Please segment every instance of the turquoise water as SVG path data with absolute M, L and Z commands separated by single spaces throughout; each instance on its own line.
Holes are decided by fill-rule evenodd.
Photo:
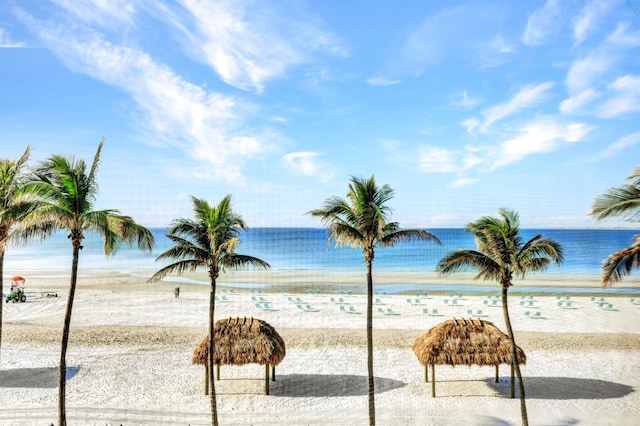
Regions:
M 238 252 L 260 258 L 270 263 L 272 270 L 333 274 L 363 271 L 364 264 L 361 250 L 344 247 L 336 248 L 334 243 L 327 241 L 327 231 L 321 228 L 255 228 L 243 234 Z M 599 275 L 602 261 L 611 253 L 630 246 L 637 231 L 631 230 L 525 229 L 521 231 L 523 239 L 528 239 L 538 234 L 553 238 L 563 246 L 565 261 L 560 267 L 551 266 L 544 274 Z M 442 240 L 441 247 L 434 243 L 418 242 L 398 244 L 394 247 L 377 249 L 374 264 L 374 271 L 391 271 L 433 272 L 439 260 L 449 252 L 459 248 L 475 248 L 474 238 L 462 229 L 441 228 L 429 230 Z M 109 258 L 104 257 L 101 240 L 95 235 L 87 235 L 80 258 L 80 269 L 133 273 L 137 271 L 154 271 L 165 265 L 154 261 L 156 256 L 171 246 L 163 228 L 154 228 L 153 232 L 156 239 L 156 247 L 151 255 L 128 246 L 122 247 L 116 255 Z M 71 245 L 65 233 L 60 233 L 46 241 L 25 247 L 10 246 L 5 254 L 5 275 L 19 275 L 23 271 L 34 270 L 67 273 L 71 264 Z

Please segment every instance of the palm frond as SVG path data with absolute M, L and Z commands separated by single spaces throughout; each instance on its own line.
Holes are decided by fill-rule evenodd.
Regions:
M 382 246 L 392 246 L 400 242 L 425 241 L 432 241 L 441 246 L 441 242 L 437 236 L 424 229 L 403 229 L 384 235 L 380 242 Z
M 251 256 L 234 253 L 230 253 L 220 259 L 220 263 L 224 268 L 233 269 L 242 269 L 251 267 L 256 268 L 267 269 L 271 266 L 266 262 L 258 258 Z
M 602 281 L 603 287 L 609 287 L 613 284 L 620 282 L 624 276 L 628 275 L 635 269 L 640 268 L 640 235 L 635 235 L 635 241 L 631 247 L 624 249 L 612 254 L 605 259 L 602 269 Z
M 590 213 L 596 220 L 602 220 L 612 218 L 617 218 L 622 220 L 635 221 L 640 220 L 640 186 L 624 185 L 620 187 L 609 189 L 606 193 L 602 194 L 595 199 Z
M 149 283 L 156 282 L 164 278 L 169 275 L 181 275 L 187 272 L 191 272 L 195 271 L 199 267 L 203 266 L 201 262 L 192 259 L 188 259 L 173 263 L 162 268 L 152 275 L 147 281 Z
M 459 249 L 451 252 L 441 259 L 436 268 L 437 271 L 443 274 L 447 274 L 456 272 L 473 271 L 487 271 L 486 274 L 492 275 L 501 270 L 500 265 L 493 259 L 481 252 L 475 250 Z

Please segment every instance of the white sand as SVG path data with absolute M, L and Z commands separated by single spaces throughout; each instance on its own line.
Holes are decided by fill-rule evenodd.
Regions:
M 67 381 L 67 411 L 70 424 L 104 425 L 135 424 L 193 425 L 210 424 L 209 399 L 203 395 L 203 367 L 190 365 L 193 351 L 206 332 L 208 305 L 207 287 L 183 285 L 180 300 L 173 300 L 173 283 L 146 286 L 142 280 L 124 276 L 82 276 L 75 299 L 67 363 L 74 375 Z M 262 294 L 236 289 L 234 295 L 221 289 L 215 317 L 251 316 L 268 321 L 281 333 L 287 346 L 287 355 L 276 371 L 276 381 L 271 383 L 271 396 L 264 395 L 264 366 L 222 367 L 222 380 L 216 382 L 220 423 L 243 425 L 367 424 L 365 324 L 365 295 L 282 293 L 270 289 Z M 586 424 L 637 424 L 640 412 L 640 311 L 627 297 L 604 296 L 613 309 L 605 311 L 587 296 L 571 296 L 572 309 L 560 308 L 554 295 L 535 295 L 532 307 L 520 305 L 520 295 L 510 296 L 511 316 L 518 344 L 525 350 L 528 359 L 523 371 L 530 425 Z M 415 295 L 376 295 L 383 304 L 374 305 L 376 402 L 378 424 L 490 425 L 520 424 L 520 401 L 508 398 L 508 367 L 502 366 L 500 384 L 493 383 L 494 368 L 436 366 L 436 398 L 431 397 L 430 384 L 424 382 L 423 369 L 410 348 L 414 340 L 424 331 L 446 319 L 483 311 L 485 318 L 505 330 L 501 307 L 487 307 L 485 295 L 463 296 L 454 307 L 449 293 L 420 296 L 417 304 Z M 23 425 L 47 425 L 57 420 L 57 371 L 60 337 L 67 293 L 65 279 L 42 276 L 29 280 L 27 303 L 3 304 L 3 340 L 0 364 L 0 424 Z M 252 297 L 263 297 L 275 309 L 269 312 L 256 307 Z M 351 305 L 359 314 L 346 314 L 329 298 L 343 298 L 347 311 Z M 301 298 L 303 306 L 310 305 L 318 312 L 303 312 L 288 297 Z M 230 282 L 251 282 L 251 277 L 236 275 Z M 424 315 L 423 309 L 438 309 L 441 316 Z M 379 314 L 378 309 L 391 309 L 399 315 Z M 390 277 L 377 277 L 379 282 L 394 283 Z M 57 292 L 58 297 L 47 297 L 45 292 Z M 538 285 L 546 285 L 541 276 Z

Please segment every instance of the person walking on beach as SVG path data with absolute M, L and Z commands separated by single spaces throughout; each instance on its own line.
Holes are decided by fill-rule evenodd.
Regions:
M 175 299 L 179 299 L 180 291 L 180 287 L 175 287 L 174 291 L 174 295 Z

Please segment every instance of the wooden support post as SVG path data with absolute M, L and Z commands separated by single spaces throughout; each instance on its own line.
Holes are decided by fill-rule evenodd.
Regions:
M 275 366 L 276 365 L 272 366 L 272 374 L 271 372 L 272 376 L 271 379 L 272 381 L 276 381 Z
M 219 381 L 220 379 L 220 364 L 216 364 L 216 380 Z
M 515 386 L 514 375 L 515 377 L 514 370 L 514 364 L 512 361 L 511 366 L 511 377 L 510 394 L 510 398 L 515 398 Z
M 499 364 L 496 364 L 495 369 L 495 383 L 498 383 L 499 381 Z
M 425 364 L 425 382 L 426 382 L 430 381 L 428 379 L 428 365 Z
M 205 375 L 204 388 L 204 393 L 205 395 L 209 395 L 209 371 L 208 366 L 206 363 L 204 366 Z
M 269 395 L 269 364 L 266 364 L 265 367 L 265 394 L 268 395 Z
M 432 393 L 432 397 L 435 397 L 435 365 L 433 364 L 431 364 L 431 383 Z

